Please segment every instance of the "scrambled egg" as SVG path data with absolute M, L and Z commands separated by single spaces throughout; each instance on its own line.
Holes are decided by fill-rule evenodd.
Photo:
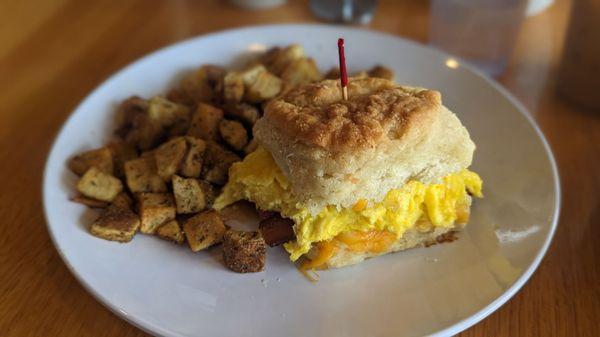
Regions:
M 400 238 L 406 230 L 414 227 L 419 219 L 426 218 L 432 226 L 452 226 L 457 217 L 457 207 L 468 202 L 467 190 L 475 196 L 481 197 L 482 181 L 477 174 L 466 169 L 444 177 L 439 184 L 424 184 L 417 181 L 409 181 L 402 188 L 390 190 L 382 201 L 373 203 L 361 199 L 351 208 L 338 208 L 332 205 L 323 209 L 316 216 L 312 216 L 306 207 L 296 201 L 286 178 L 276 164 L 269 152 L 262 148 L 258 148 L 241 162 L 234 164 L 230 170 L 229 181 L 213 207 L 220 209 L 238 200 L 249 200 L 255 203 L 260 209 L 280 212 L 285 217 L 291 218 L 295 223 L 296 240 L 283 245 L 293 261 L 309 251 L 313 243 L 330 240 L 342 233 L 350 231 L 388 231 Z

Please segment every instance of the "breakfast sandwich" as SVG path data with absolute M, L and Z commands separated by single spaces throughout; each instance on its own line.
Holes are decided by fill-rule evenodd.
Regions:
M 262 118 L 257 121 L 253 129 L 258 148 L 229 169 L 229 180 L 213 206 L 218 210 L 239 200 L 252 201 L 259 210 L 280 216 L 293 230 L 284 246 L 292 261 L 301 259 L 303 269 L 317 269 L 350 265 L 371 257 L 428 244 L 447 233 L 461 229 L 469 219 L 472 196 L 481 197 L 482 181 L 477 174 L 469 170 L 475 148 L 468 132 L 453 112 L 442 105 L 440 93 L 432 90 L 401 86 L 389 80 L 376 78 L 354 78 L 348 84 L 348 99 L 343 99 L 340 83 L 334 80 L 326 80 L 293 89 L 269 102 Z

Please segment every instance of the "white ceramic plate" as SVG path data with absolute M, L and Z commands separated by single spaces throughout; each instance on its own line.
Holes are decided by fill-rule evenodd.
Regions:
M 62 128 L 48 158 L 43 189 L 48 226 L 57 249 L 70 270 L 97 299 L 126 320 L 153 334 L 176 336 L 386 336 L 450 335 L 467 328 L 491 313 L 510 298 L 532 274 L 546 251 L 556 226 L 559 209 L 559 180 L 551 151 L 538 128 L 521 105 L 500 86 L 441 53 L 398 37 L 344 27 L 313 25 L 284 25 L 246 28 L 198 37 L 163 49 L 139 60 L 108 79 L 83 101 Z M 336 39 L 341 36 L 346 39 L 348 66 L 350 70 L 364 69 L 379 63 L 393 67 L 400 83 L 437 89 L 442 92 L 444 103 L 459 115 L 478 147 L 472 168 L 483 177 L 485 198 L 476 201 L 469 226 L 456 242 L 379 257 L 349 268 L 321 272 L 319 283 L 310 283 L 295 269 L 281 249 L 269 249 L 266 270 L 260 273 L 242 275 L 228 271 L 219 260 L 219 249 L 194 254 L 188 249 L 148 236 L 138 235 L 130 244 L 118 244 L 93 237 L 86 230 L 95 213 L 67 200 L 74 190 L 75 176 L 65 168 L 65 161 L 75 153 L 102 145 L 111 134 L 114 108 L 123 99 L 134 94 L 149 96 L 164 92 L 181 73 L 204 63 L 230 65 L 239 62 L 240 56 L 259 52 L 270 46 L 301 43 L 324 71 L 338 62 Z

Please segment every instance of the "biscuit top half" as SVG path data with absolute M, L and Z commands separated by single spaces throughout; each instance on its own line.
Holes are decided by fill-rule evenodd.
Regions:
M 340 82 L 336 80 L 327 80 L 291 90 L 268 104 L 265 110 L 264 120 L 288 136 L 308 146 L 321 147 L 332 153 L 350 151 L 376 147 L 378 143 L 401 138 L 409 128 L 425 127 L 432 114 L 441 106 L 441 95 L 437 91 L 400 86 L 391 81 L 377 78 L 362 78 L 360 79 L 350 79 L 348 86 L 348 100 L 343 100 Z

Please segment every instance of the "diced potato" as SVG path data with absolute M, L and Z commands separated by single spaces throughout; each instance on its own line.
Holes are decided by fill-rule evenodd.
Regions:
M 243 125 L 240 122 L 223 119 L 219 125 L 219 131 L 221 136 L 225 142 L 237 151 L 241 151 L 248 142 L 248 137 L 247 132 Z
M 96 236 L 108 240 L 122 242 L 129 242 L 133 237 L 140 226 L 140 220 L 137 214 L 133 212 L 129 204 L 126 203 L 122 193 L 117 196 L 114 201 L 100 216 L 90 227 L 90 232 Z
M 113 174 L 113 155 L 108 147 L 103 147 L 101 148 L 84 152 L 75 156 L 69 160 L 68 165 L 69 169 L 79 176 L 83 175 L 87 171 L 92 167 L 96 167 L 100 171 L 110 174 Z
M 230 165 L 236 162 L 242 160 L 236 154 L 226 149 L 219 144 L 214 142 L 208 142 L 205 155 L 205 167 L 210 168 L 217 165 L 224 163 L 228 163 Z
M 269 49 L 257 59 L 256 60 L 252 60 L 246 65 L 248 66 L 252 66 L 258 64 L 262 64 L 266 66 L 268 66 L 273 63 L 274 60 L 276 56 L 278 56 L 283 48 L 276 46 Z
M 76 195 L 70 199 L 71 201 L 87 206 L 91 208 L 105 208 L 109 206 L 109 203 L 105 201 L 102 201 L 90 198 L 80 195 Z
M 185 105 L 189 107 L 194 106 L 195 102 L 183 89 L 179 88 L 173 88 L 168 91 L 168 92 L 166 96 L 167 99 L 175 103 Z
M 184 77 L 180 84 L 180 87 L 183 93 L 191 100 L 195 102 L 210 102 L 215 96 L 214 88 L 216 83 L 221 80 L 225 74 L 225 70 L 221 67 L 213 65 L 203 65 L 198 69 L 190 73 Z
M 172 176 L 177 173 L 178 170 L 187 151 L 187 144 L 184 137 L 178 137 L 160 145 L 154 152 L 154 156 L 158 175 L 166 182 L 170 181 Z
M 156 235 L 164 239 L 172 241 L 178 244 L 183 244 L 185 240 L 184 234 L 177 220 L 170 220 L 156 229 Z
M 181 121 L 189 121 L 189 110 L 186 106 L 172 102 L 165 98 L 160 96 L 154 96 L 149 101 L 148 115 L 151 121 L 156 123 L 161 126 L 166 127 L 170 127 Z
M 165 135 L 165 131 L 164 127 L 150 119 L 147 113 L 139 114 L 135 116 L 130 129 L 124 138 L 126 142 L 136 144 L 139 149 L 144 150 L 150 149 L 159 144 Z
M 196 178 L 200 177 L 202 171 L 202 167 L 204 159 L 204 153 L 206 149 L 206 142 L 201 139 L 193 137 L 185 137 L 187 145 L 187 152 L 184 157 L 180 167 L 179 172 L 182 176 L 187 177 L 191 177 Z
M 187 106 L 173 102 L 163 97 L 156 96 L 145 102 L 144 108 L 139 107 L 140 103 L 136 109 L 129 108 L 132 112 L 127 114 L 123 113 L 126 117 L 121 118 L 120 126 L 118 133 L 129 143 L 135 144 L 142 150 L 148 150 L 159 144 L 167 136 L 175 136 L 184 134 L 189 127 L 190 117 L 190 112 Z M 133 103 L 128 104 L 133 106 Z
M 167 192 L 167 187 L 162 178 L 158 175 L 155 161 L 153 156 L 143 156 L 139 158 L 125 162 L 125 173 L 127 185 L 132 193 L 148 192 Z
M 179 120 L 174 124 L 170 127 L 168 129 L 167 135 L 167 139 L 172 139 L 177 137 L 184 136 L 186 135 L 190 127 L 191 123 L 191 114 L 189 119 L 183 119 Z
M 117 128 L 116 134 L 124 139 L 134 126 L 136 119 L 141 115 L 146 115 L 148 107 L 148 102 L 144 99 L 137 96 L 131 96 L 120 104 L 117 110 L 116 116 Z
M 281 91 L 282 87 L 282 83 L 281 79 L 267 71 L 260 71 L 254 74 L 255 70 L 253 69 L 251 75 L 246 76 L 244 80 L 245 90 L 245 98 L 248 102 L 255 103 L 259 103 L 277 96 Z
M 253 95 L 256 96 L 256 91 L 262 87 L 266 82 L 268 85 L 268 79 L 273 79 L 276 83 L 279 78 L 271 73 L 267 69 L 264 65 L 260 64 L 256 64 L 243 70 L 239 75 L 244 83 L 244 91 L 245 93 L 244 98 L 248 101 L 248 97 Z M 256 85 L 253 92 L 249 92 L 250 88 L 258 82 L 258 85 Z M 250 103 L 258 103 L 253 101 Z
M 211 87 L 206 76 L 206 71 L 202 68 L 198 69 L 198 70 L 191 72 L 184 77 L 181 82 L 180 86 L 182 90 L 189 99 L 195 102 L 210 102 L 213 96 L 213 92 Z
M 209 84 L 213 90 L 213 95 L 212 102 L 222 102 L 223 96 L 224 78 L 227 72 L 223 67 L 211 65 L 205 65 L 207 79 Z
M 189 245 L 192 251 L 196 252 L 207 248 L 213 245 L 221 242 L 226 229 L 226 228 L 221 218 L 215 210 L 210 210 L 198 214 L 184 222 L 184 232 Z
M 138 114 L 147 112 L 148 106 L 148 101 L 138 96 L 133 95 L 129 97 L 121 102 L 117 110 L 117 117 L 116 115 L 117 122 L 125 122 L 123 123 L 131 122 L 132 117 Z
M 259 272 L 264 269 L 266 257 L 266 245 L 264 240 L 259 232 L 245 232 L 230 230 L 225 233 L 223 240 L 223 259 L 226 266 L 233 271 L 238 273 Z
M 340 79 L 340 69 L 337 67 L 332 67 L 324 76 L 325 79 Z
M 176 203 L 177 214 L 183 214 L 196 213 L 205 209 L 207 204 L 205 194 L 197 180 L 193 178 L 184 178 L 174 175 L 172 178 L 173 191 Z
M 244 82 L 241 76 L 236 72 L 230 72 L 224 77 L 223 88 L 223 98 L 225 102 L 232 103 L 238 103 L 242 100 L 244 93 Z
M 215 200 L 217 196 L 218 192 L 213 185 L 208 182 L 204 180 L 198 180 L 198 182 L 203 193 L 204 193 L 206 205 L 207 208 L 211 207 Z
M 190 127 L 188 131 L 188 135 L 194 137 L 206 140 L 213 140 L 217 138 L 218 134 L 218 128 L 220 120 L 222 119 L 224 114 L 222 110 L 207 104 L 199 103 L 197 108 L 193 115 Z
M 149 158 L 154 159 L 155 154 L 155 150 L 147 150 L 149 151 L 145 151 L 140 154 L 139 158 Z
M 226 183 L 228 176 L 228 171 L 231 165 L 236 162 L 241 160 L 239 156 L 232 152 L 225 149 L 218 144 L 213 142 L 208 143 L 203 170 L 204 179 L 212 184 L 222 185 Z
M 191 72 L 184 77 L 180 83 L 180 87 L 185 96 L 189 97 L 189 100 L 195 102 L 210 102 L 213 97 L 213 92 L 211 87 L 206 80 L 198 75 L 198 72 Z
M 159 226 L 171 220 L 175 219 L 176 209 L 174 199 L 172 195 L 168 193 L 141 193 L 137 195 L 138 197 L 138 207 L 141 221 L 141 225 L 140 229 L 142 233 L 153 234 Z
M 103 172 L 92 166 L 80 179 L 77 184 L 77 190 L 84 196 L 98 200 L 110 202 L 122 191 L 123 185 L 119 179 L 109 174 Z
M 252 83 L 256 81 L 260 73 L 266 72 L 267 70 L 264 65 L 260 64 L 257 64 L 250 67 L 246 68 L 242 71 L 239 74 L 245 86 L 247 86 Z
M 354 78 L 368 78 L 369 76 L 368 72 L 364 70 L 358 72 L 353 74 L 351 77 Z
M 175 103 L 163 97 L 157 96 L 148 100 L 143 108 L 131 109 L 135 112 L 129 114 L 129 117 L 124 119 L 118 133 L 122 135 L 127 142 L 135 144 L 142 150 L 147 150 L 152 148 L 158 144 L 168 135 L 179 135 L 185 133 L 189 127 L 190 115 L 188 106 Z
M 300 58 L 293 61 L 286 67 L 281 75 L 281 78 L 288 88 L 290 87 L 294 87 L 314 82 L 320 80 L 322 76 L 315 62 L 312 58 Z
M 111 142 L 107 147 L 111 150 L 113 158 L 114 174 L 116 177 L 123 178 L 124 176 L 124 166 L 127 161 L 137 158 L 138 154 L 136 149 L 134 145 L 129 143 L 123 142 Z
M 125 192 L 121 192 L 114 198 L 111 204 L 112 207 L 115 208 L 128 209 L 132 209 L 133 205 L 133 203 L 131 199 L 127 193 Z
M 234 119 L 238 120 L 251 128 L 260 117 L 258 109 L 254 106 L 249 104 L 243 103 L 237 104 L 229 104 L 225 106 L 225 116 Z
M 247 155 L 253 152 L 258 148 L 258 144 L 255 139 L 252 139 L 244 148 L 243 152 Z
M 186 132 L 189 126 L 190 117 L 189 108 L 186 106 L 172 102 L 160 96 L 156 96 L 149 100 L 147 104 L 147 109 L 134 115 L 128 123 L 126 127 L 122 127 L 119 132 L 128 143 L 136 144 L 142 150 L 148 150 L 159 144 L 167 135 L 173 136 L 182 134 Z
M 368 74 L 371 78 L 372 77 L 387 79 L 393 81 L 395 76 L 393 71 L 390 69 L 381 65 L 377 65 L 375 66 L 369 70 Z
M 292 45 L 279 49 L 272 53 L 269 58 L 264 60 L 266 65 L 270 72 L 278 76 L 280 76 L 288 65 L 294 61 L 301 58 L 305 57 L 305 53 L 303 47 L 296 44 L 292 44 Z
M 216 166 L 209 169 L 208 169 L 204 175 L 204 179 L 209 182 L 218 185 L 223 185 L 227 182 L 228 174 L 228 170 L 227 170 L 222 166 Z
M 208 64 L 204 64 L 206 65 L 201 66 L 200 71 L 204 71 L 205 77 L 209 84 L 213 86 L 221 79 L 226 75 L 226 71 L 223 67 L 215 65 Z

